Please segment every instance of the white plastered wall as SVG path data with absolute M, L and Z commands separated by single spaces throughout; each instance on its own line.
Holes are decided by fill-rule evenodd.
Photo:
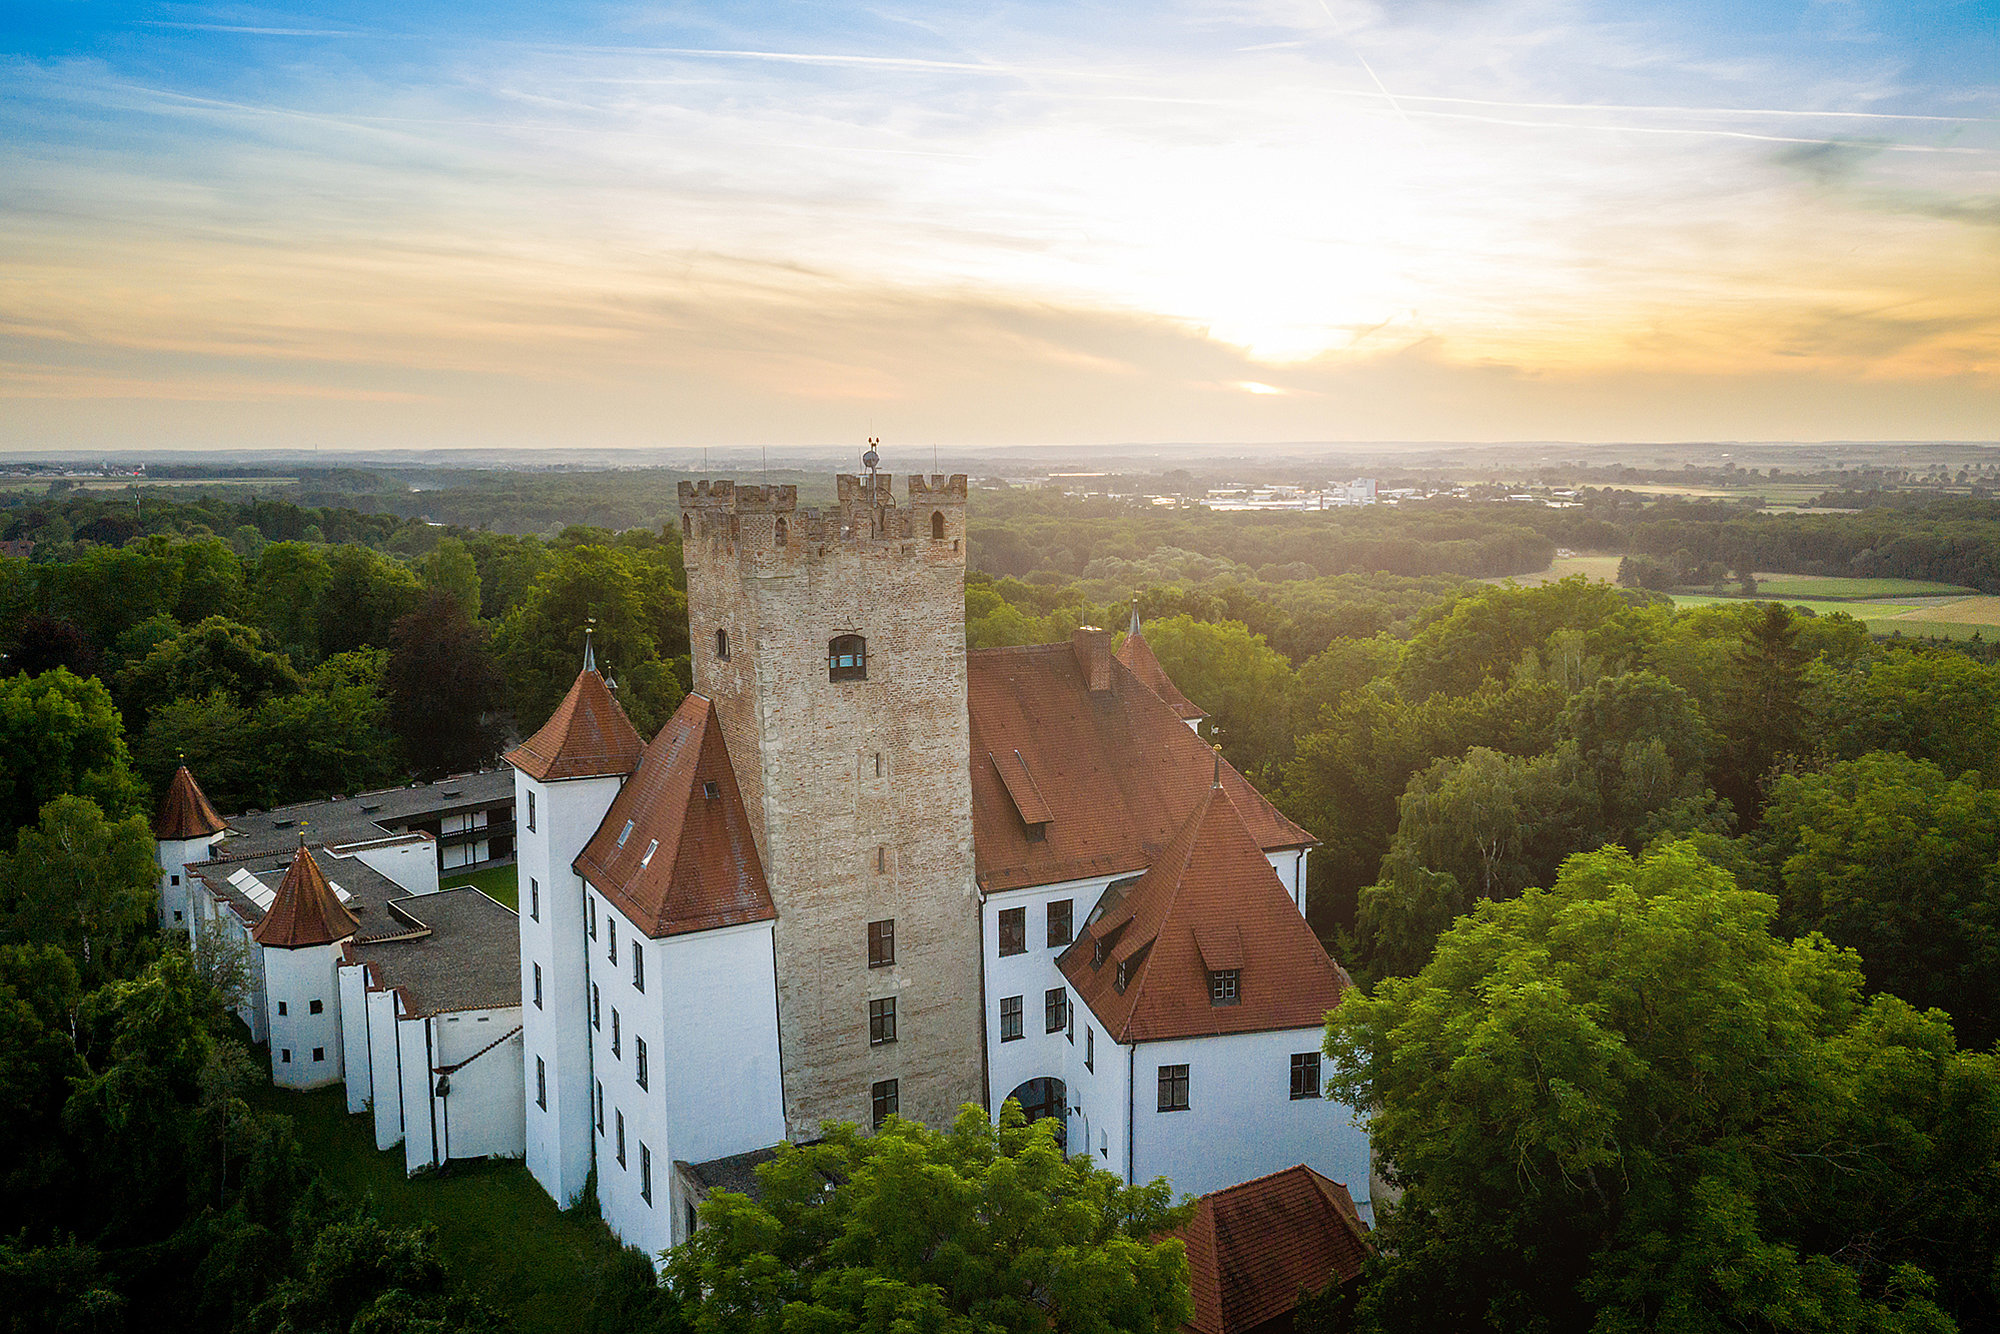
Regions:
M 336 973 L 340 952 L 338 943 L 292 949 L 256 947 L 263 960 L 267 1016 L 270 1027 L 269 1048 L 274 1084 L 296 1089 L 318 1088 L 341 1080 L 343 1071 L 340 996 Z M 315 1000 L 320 1004 L 320 1013 L 311 1012 Z

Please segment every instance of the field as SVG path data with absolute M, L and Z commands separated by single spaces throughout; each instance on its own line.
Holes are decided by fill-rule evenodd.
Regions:
M 517 866 L 509 865 L 473 871 L 448 870 L 440 873 L 440 888 L 450 888 L 466 885 L 476 886 L 488 895 L 511 909 L 518 911 L 518 889 Z
M 1836 600 L 1965 597 L 1974 593 L 1974 589 L 1950 584 L 1902 579 L 1843 578 L 1801 575 L 1758 574 L 1758 595 L 1777 598 L 1832 599 Z
M 264 486 L 282 486 L 297 483 L 295 477 L 179 478 L 156 479 L 107 477 L 107 478 L 0 477 L 0 490 L 21 490 L 44 491 L 54 481 L 69 481 L 74 489 L 84 491 L 127 491 L 136 486 L 143 490 L 158 488 Z
M 307 1156 L 344 1196 L 372 1200 L 379 1217 L 396 1225 L 435 1223 L 447 1265 L 467 1285 L 510 1315 L 519 1334 L 554 1334 L 575 1330 L 588 1306 L 598 1271 L 617 1248 L 613 1237 L 597 1218 L 562 1213 L 517 1160 L 454 1163 L 446 1171 L 413 1181 L 405 1176 L 402 1150 L 376 1151 L 368 1117 L 347 1115 L 341 1087 L 300 1094 L 263 1083 L 250 1096 L 255 1106 L 291 1117 Z
M 1581 574 L 1595 580 L 1614 583 L 1621 558 L 1617 555 L 1583 554 L 1556 558 L 1547 569 L 1531 574 L 1488 579 L 1482 582 L 1501 584 L 1510 582 L 1523 586 L 1534 586 L 1554 582 L 1566 577 Z

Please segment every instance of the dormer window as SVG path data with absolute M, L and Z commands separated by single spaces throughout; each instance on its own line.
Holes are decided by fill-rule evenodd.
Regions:
M 625 844 L 635 829 L 635 820 L 627 819 L 616 841 L 616 846 L 622 848 Z
M 832 638 L 828 647 L 829 681 L 865 680 L 867 659 L 865 638 L 855 634 L 844 634 Z
M 659 844 L 657 839 L 652 839 L 649 843 L 639 865 L 644 868 L 649 866 L 650 862 L 657 851 Z
M 1129 980 L 1129 961 L 1123 961 L 1118 964 L 1116 969 L 1115 986 L 1117 992 L 1122 994 L 1126 991 Z
M 1240 970 L 1235 969 L 1212 971 L 1209 975 L 1211 1006 L 1233 1006 L 1240 1003 Z
M 702 785 L 702 794 L 705 799 L 712 800 L 719 799 L 720 793 L 719 784 L 713 780 L 707 780 Z

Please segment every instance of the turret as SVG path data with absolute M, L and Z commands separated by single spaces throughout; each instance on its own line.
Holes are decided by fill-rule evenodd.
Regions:
M 273 1079 L 280 1086 L 301 1089 L 318 1087 L 340 1081 L 344 1074 L 337 974 L 342 942 L 356 935 L 360 924 L 322 872 L 302 837 L 297 851 L 264 916 L 251 931 L 251 939 L 261 948 Z
M 153 824 L 159 873 L 157 902 L 160 929 L 186 932 L 192 940 L 196 929 L 188 908 L 185 866 L 210 860 L 215 838 L 226 826 L 202 791 L 184 763 L 174 773 Z

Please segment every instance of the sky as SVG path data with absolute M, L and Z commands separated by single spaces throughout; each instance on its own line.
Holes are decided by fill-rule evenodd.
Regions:
M 2000 439 L 2000 0 L 1222 0 L 1216 3 L 618 4 L 124 4 L 42 0 L 0 7 L 0 449 L 822 445 L 879 436 L 886 446 L 1318 441 Z

